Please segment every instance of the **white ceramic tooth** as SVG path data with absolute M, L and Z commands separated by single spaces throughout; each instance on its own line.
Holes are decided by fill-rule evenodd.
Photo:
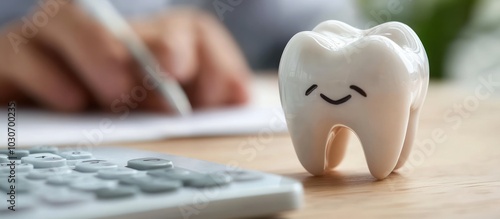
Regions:
M 341 162 L 350 136 L 355 133 L 362 145 L 370 172 L 375 178 L 382 179 L 404 164 L 411 150 L 418 124 L 418 116 L 426 95 L 429 77 L 428 60 L 424 49 L 417 35 L 406 25 L 396 22 L 389 22 L 367 30 L 360 30 L 338 21 L 327 21 L 320 24 L 312 31 L 300 32 L 293 37 L 286 47 L 281 60 L 279 72 L 280 95 L 292 141 L 298 157 L 305 169 L 315 175 L 321 175 Z

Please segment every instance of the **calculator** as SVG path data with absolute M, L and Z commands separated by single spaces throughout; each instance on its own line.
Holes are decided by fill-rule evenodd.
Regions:
M 303 188 L 301 182 L 285 177 L 206 161 L 171 155 L 119 147 L 94 147 L 90 152 L 50 146 L 37 146 L 27 150 L 15 149 L 12 154 L 8 149 L 0 149 L 0 219 L 23 219 L 120 218 L 180 218 L 184 219 L 197 218 L 231 218 L 267 216 L 299 208 L 302 204 Z

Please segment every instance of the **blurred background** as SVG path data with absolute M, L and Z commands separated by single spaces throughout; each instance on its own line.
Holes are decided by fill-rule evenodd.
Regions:
M 461 82 L 477 82 L 478 76 L 499 72 L 498 62 L 500 43 L 499 33 L 500 29 L 500 2 L 491 0 L 442 0 L 436 1 L 424 0 L 422 1 L 401 1 L 402 12 L 391 14 L 389 20 L 395 20 L 405 22 L 416 31 L 425 46 L 429 59 L 431 70 L 431 79 L 449 79 Z M 359 0 L 358 5 L 361 9 L 366 20 L 377 19 L 386 15 L 387 9 L 393 1 L 388 0 L 376 1 Z
M 436 80 L 453 80 L 466 83 L 471 80 L 476 81 L 480 75 L 495 73 L 500 68 L 497 64 L 500 54 L 500 1 L 488 0 L 421 0 L 417 1 L 407 0 L 398 1 L 392 0 L 379 0 L 375 1 L 365 0 L 321 0 L 302 2 L 253 0 L 249 1 L 234 1 L 216 0 L 214 1 L 172 1 L 172 5 L 196 5 L 213 13 L 225 24 L 237 39 L 252 67 L 256 70 L 276 69 L 279 63 L 280 55 L 286 43 L 296 32 L 304 30 L 311 30 L 315 25 L 324 20 L 333 19 L 341 20 L 359 28 L 366 28 L 389 21 L 400 21 L 406 23 L 414 29 L 422 40 L 428 55 L 431 69 L 431 79 Z
M 406 23 L 416 31 L 424 45 L 429 58 L 431 79 L 435 81 L 453 81 L 473 86 L 477 84 L 480 77 L 487 76 L 497 76 L 500 69 L 497 61 L 500 55 L 500 1 L 490 0 L 393 0 L 317 0 L 313 1 L 259 0 L 111 0 L 118 10 L 129 19 L 139 19 L 143 16 L 147 17 L 180 7 L 193 7 L 209 12 L 224 24 L 238 43 L 251 67 L 257 72 L 275 72 L 278 67 L 280 58 L 284 48 L 291 37 L 299 31 L 310 30 L 320 22 L 331 19 L 340 20 L 363 30 L 388 21 L 400 21 Z M 4 25 L 11 21 L 18 20 L 37 4 L 35 0 L 17 0 L 0 2 L 0 25 Z
M 115 6 L 123 13 L 130 17 L 148 16 L 156 12 L 160 12 L 173 7 L 197 7 L 214 14 L 231 32 L 238 42 L 251 66 L 257 71 L 277 68 L 282 50 L 292 35 L 303 30 L 311 30 L 314 26 L 322 21 L 330 19 L 341 20 L 359 28 L 367 28 L 389 21 L 401 21 L 412 27 L 420 37 L 426 49 L 429 58 L 431 69 L 431 78 L 436 80 L 451 79 L 466 81 L 486 72 L 496 71 L 496 65 L 500 48 L 500 2 L 493 0 L 398 0 L 318 0 L 312 1 L 260 0 L 146 0 L 141 1 L 129 0 L 112 0 Z M 5 2 L 6 7 L 0 8 L 0 21 L 6 23 L 26 13 L 37 2 L 32 0 L 20 0 L 11 3 Z

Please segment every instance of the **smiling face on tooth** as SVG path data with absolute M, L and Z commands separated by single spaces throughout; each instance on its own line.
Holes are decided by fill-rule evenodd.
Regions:
M 401 72 L 408 72 L 408 68 L 398 55 L 392 51 L 391 45 L 384 41 L 377 41 L 379 38 L 369 39 L 374 43 L 357 42 L 341 47 L 324 49 L 326 46 L 319 43 L 316 35 L 303 34 L 300 38 L 301 44 L 297 44 L 296 53 L 297 60 L 295 74 L 287 75 L 280 75 L 280 84 L 293 84 L 293 86 L 281 86 L 282 103 L 286 113 L 300 117 L 303 111 L 310 111 L 304 115 L 317 114 L 327 114 L 320 119 L 324 121 L 333 116 L 337 122 L 342 122 L 349 117 L 358 116 L 365 113 L 353 113 L 359 111 L 366 111 L 367 108 L 373 111 L 378 110 L 381 105 L 391 104 L 388 102 L 398 102 L 401 96 L 407 96 L 410 89 L 401 82 L 407 80 L 409 75 Z M 316 104 L 330 106 L 326 108 L 311 108 Z M 364 50 L 357 52 L 352 52 L 360 48 Z M 350 54 L 349 62 L 345 54 Z M 359 46 L 364 43 L 363 47 Z
M 323 100 L 331 104 L 335 105 L 339 105 L 344 103 L 351 99 L 352 96 L 350 94 L 340 99 L 336 100 L 334 100 L 321 93 L 320 96 Z M 351 85 L 350 88 L 355 91 L 359 93 L 361 95 L 365 97 L 367 97 L 367 96 L 366 92 L 362 89 L 355 85 Z M 305 95 L 307 96 L 317 88 L 319 86 L 316 84 L 314 84 L 306 90 Z
M 337 21 L 328 21 L 319 25 L 312 31 L 298 33 L 290 40 L 282 56 L 279 72 L 280 95 L 290 134 L 297 155 L 303 166 L 313 175 L 320 175 L 339 164 L 342 159 L 350 135 L 354 132 L 362 144 L 370 171 L 378 179 L 384 178 L 392 171 L 403 164 L 411 149 L 418 121 L 418 114 L 426 94 L 428 82 L 428 64 L 424 49 L 418 38 L 410 28 L 400 23 L 386 23 L 368 30 L 359 30 Z

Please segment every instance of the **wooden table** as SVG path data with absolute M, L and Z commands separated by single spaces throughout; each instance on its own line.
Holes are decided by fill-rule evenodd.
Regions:
M 489 91 L 486 87 L 479 88 L 480 95 L 474 94 L 474 88 L 483 86 L 479 82 L 470 89 L 465 89 L 449 84 L 432 84 L 429 90 L 428 97 L 422 114 L 417 144 L 407 165 L 398 173 L 393 173 L 385 180 L 377 181 L 369 174 L 360 143 L 355 138 L 349 146 L 345 159 L 336 171 L 325 177 L 313 177 L 304 170 L 297 159 L 290 139 L 287 134 L 264 136 L 251 136 L 181 139 L 125 145 L 129 147 L 179 155 L 226 164 L 238 165 L 243 167 L 287 176 L 302 181 L 305 189 L 305 206 L 300 210 L 279 215 L 284 218 L 455 218 L 500 218 L 500 100 L 499 95 L 481 100 Z M 454 111 L 455 104 L 467 105 L 462 112 Z

